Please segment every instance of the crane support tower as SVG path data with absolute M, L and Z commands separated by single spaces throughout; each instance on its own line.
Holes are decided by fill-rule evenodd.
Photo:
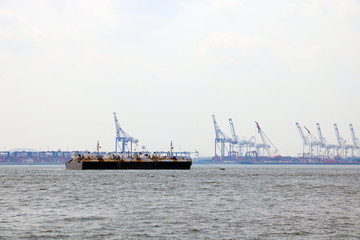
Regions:
M 133 152 L 132 150 L 133 144 L 134 143 L 138 143 L 138 139 L 136 139 L 132 137 L 128 134 L 121 128 L 119 123 L 115 111 L 114 114 L 113 112 L 114 116 L 116 130 L 115 149 L 115 154 L 117 154 L 118 150 L 118 146 L 121 153 L 129 153 L 131 156 Z
M 266 151 L 269 157 L 273 158 L 277 157 L 281 157 L 279 153 L 277 148 L 275 146 L 266 135 L 260 127 L 260 125 L 255 121 L 257 128 L 263 143 Z M 273 147 L 274 150 L 273 151 L 270 149 L 270 145 Z M 267 144 L 270 143 L 270 144 L 271 145 Z

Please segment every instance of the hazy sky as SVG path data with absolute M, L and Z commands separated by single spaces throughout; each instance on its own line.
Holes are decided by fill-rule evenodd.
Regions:
M 239 138 L 255 136 L 260 141 L 254 121 L 258 121 L 265 132 L 283 155 L 290 154 L 294 155 L 302 151 L 302 143 L 294 122 L 305 125 L 316 135 L 316 122 L 320 123 L 328 143 L 336 143 L 333 124 L 337 122 L 341 136 L 351 142 L 348 124 L 353 123 L 356 134 L 360 137 L 360 112 L 358 108 L 360 85 L 359 73 L 360 53 L 360 0 L 354 0 L 271 1 L 211 0 L 105 0 L 99 1 L 71 0 L 43 0 L 23 1 L 0 0 L 0 105 L 1 113 L 0 136 L 0 150 L 24 147 L 45 150 L 94 150 L 98 139 L 104 151 L 114 151 L 115 127 L 112 112 L 117 112 L 121 126 L 150 150 L 167 150 L 172 139 L 176 150 L 199 151 L 202 156 L 214 154 L 214 129 L 211 115 L 215 114 L 221 129 L 230 136 L 228 118 L 232 117 Z

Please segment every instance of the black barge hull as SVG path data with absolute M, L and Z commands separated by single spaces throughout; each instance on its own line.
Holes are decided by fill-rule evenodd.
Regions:
M 114 162 L 86 162 L 70 161 L 65 163 L 66 169 L 79 170 L 88 170 L 105 169 L 109 170 L 124 169 L 166 169 L 185 170 L 189 170 L 191 167 L 192 161 L 170 161 L 138 162 L 120 162 L 122 161 L 117 162 L 113 161 Z

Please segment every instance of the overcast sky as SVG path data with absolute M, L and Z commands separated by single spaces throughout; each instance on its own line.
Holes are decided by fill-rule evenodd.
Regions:
M 214 129 L 211 115 L 215 113 L 220 128 L 230 136 L 228 118 L 233 118 L 236 131 L 240 138 L 255 136 L 260 141 L 254 121 L 258 121 L 267 135 L 283 155 L 295 155 L 302 151 L 302 143 L 294 122 L 305 125 L 316 135 L 316 122 L 320 123 L 327 143 L 336 143 L 333 124 L 337 123 L 342 137 L 351 143 L 348 123 L 353 123 L 356 134 L 360 137 L 359 93 L 360 89 L 359 69 L 360 57 L 360 0 L 354 0 L 271 1 L 211 0 L 104 0 L 100 1 L 62 0 L 42 0 L 24 1 L 0 0 L 0 150 L 23 147 L 45 150 L 94 150 L 98 139 L 104 151 L 114 151 L 115 128 L 113 112 L 117 113 L 121 125 L 130 135 L 139 139 L 139 146 L 145 146 L 150 150 L 168 150 L 171 139 L 176 150 L 191 151 L 198 150 L 202 156 L 214 155 Z

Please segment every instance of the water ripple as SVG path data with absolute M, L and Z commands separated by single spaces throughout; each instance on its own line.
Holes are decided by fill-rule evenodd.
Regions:
M 190 171 L 144 171 L 140 170 L 118 171 L 66 171 L 63 166 L 0 166 L 0 239 L 193 239 L 353 239 L 360 235 L 360 189 L 357 184 L 360 179 L 360 168 L 356 166 L 259 166 L 255 165 L 227 166 L 225 171 L 220 171 L 216 168 L 195 165 Z

